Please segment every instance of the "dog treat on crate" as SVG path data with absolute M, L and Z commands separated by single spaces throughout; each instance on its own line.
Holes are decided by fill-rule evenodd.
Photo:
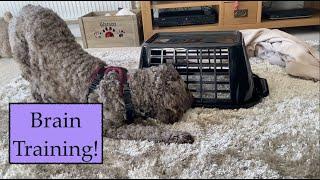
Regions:
M 144 43 L 142 50 L 140 62 L 140 68 L 145 68 L 162 64 L 173 64 L 184 80 L 195 98 L 194 106 L 214 107 L 225 108 L 233 108 L 250 107 L 261 101 L 261 99 L 269 94 L 267 81 L 252 73 L 241 32 L 235 31 L 233 32 L 199 32 L 157 33 Z

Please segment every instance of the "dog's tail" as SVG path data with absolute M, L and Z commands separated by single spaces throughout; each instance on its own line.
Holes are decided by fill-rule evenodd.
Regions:
M 12 12 L 5 12 L 4 15 L 4 20 L 9 23 L 9 22 L 13 17 L 11 13 Z
M 123 126 L 116 129 L 110 128 L 104 131 L 104 136 L 108 138 L 118 139 L 135 140 L 146 140 L 156 142 L 163 142 L 168 144 L 171 143 L 175 143 L 179 144 L 190 143 L 190 144 L 194 142 L 194 139 L 192 135 L 186 132 L 180 131 L 173 131 L 162 128 L 158 126 L 152 126 L 146 125 L 148 126 L 137 124 L 132 124 L 124 126 Z

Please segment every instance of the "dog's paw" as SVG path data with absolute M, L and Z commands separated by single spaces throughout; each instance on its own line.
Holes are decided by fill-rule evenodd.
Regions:
M 168 143 L 172 143 L 183 144 L 187 143 L 192 144 L 194 142 L 194 138 L 193 137 L 190 133 L 184 132 L 174 132 L 176 133 L 172 133 L 169 138 L 164 142 Z

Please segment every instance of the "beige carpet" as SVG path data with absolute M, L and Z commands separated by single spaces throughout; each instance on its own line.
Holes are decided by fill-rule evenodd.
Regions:
M 8 165 L 8 102 L 31 102 L 30 91 L 27 82 L 20 78 L 16 79 L 9 84 L 0 88 L 0 178 L 320 178 L 320 164 L 319 135 L 320 131 L 319 118 L 320 109 L 319 104 L 319 87 L 320 83 L 291 77 L 285 74 L 284 70 L 279 67 L 271 65 L 257 58 L 251 58 L 253 72 L 266 79 L 269 83 L 270 95 L 263 100 L 263 102 L 249 109 L 227 110 L 195 108 L 188 111 L 179 123 L 172 125 L 162 125 L 168 128 L 190 131 L 196 138 L 194 144 L 177 145 L 173 144 L 168 145 L 144 141 L 135 141 L 104 139 L 104 163 L 99 165 Z M 140 52 L 140 48 L 112 48 L 114 49 L 87 50 L 92 54 L 105 60 L 110 64 L 119 65 L 131 68 L 136 68 Z
M 13 79 L 18 77 L 20 73 L 20 68 L 19 70 L 18 64 L 17 64 L 12 60 L 14 59 L 8 58 L 0 58 L 0 87 L 2 87 L 11 82 L 12 80 Z

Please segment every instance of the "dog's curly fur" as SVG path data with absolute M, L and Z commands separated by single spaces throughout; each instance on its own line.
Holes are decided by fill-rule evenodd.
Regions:
M 11 57 L 12 55 L 10 46 L 9 42 L 8 27 L 8 23 L 12 17 L 12 14 L 10 12 L 6 12 L 3 18 L 0 18 L 0 57 Z
M 55 13 L 51 10 L 40 6 L 36 6 L 28 5 L 23 8 L 18 17 L 14 18 L 10 21 L 9 30 L 10 44 L 12 48 L 14 59 L 19 63 L 22 70 L 22 76 L 30 82 L 32 94 L 37 101 L 44 102 L 60 102 L 103 103 L 104 107 L 104 133 L 106 137 L 119 139 L 146 140 L 169 143 L 193 143 L 193 138 L 189 133 L 177 131 L 172 131 L 156 126 L 137 124 L 133 124 L 127 125 L 125 121 L 125 110 L 123 98 L 120 95 L 120 83 L 117 78 L 117 74 L 112 71 L 104 76 L 95 90 L 87 98 L 88 88 L 90 85 L 90 77 L 97 68 L 106 64 L 98 58 L 92 56 L 82 49 L 80 45 L 76 42 L 74 37 L 63 20 Z M 139 114 L 145 114 L 162 122 L 171 123 L 178 121 L 185 111 L 192 106 L 192 95 L 187 89 L 183 81 L 174 67 L 162 65 L 145 69 L 139 69 L 129 73 L 130 77 L 128 81 L 130 87 L 132 91 L 132 100 L 135 111 Z

